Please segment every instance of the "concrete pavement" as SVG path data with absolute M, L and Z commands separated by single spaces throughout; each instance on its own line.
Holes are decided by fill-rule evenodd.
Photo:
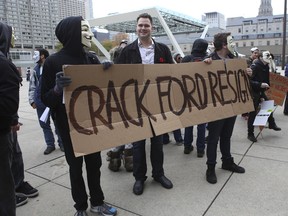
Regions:
M 245 119 L 238 115 L 233 135 L 231 151 L 235 161 L 246 169 L 246 174 L 236 174 L 221 169 L 221 155 L 218 151 L 218 162 L 216 166 L 217 184 L 213 185 L 206 182 L 205 178 L 206 166 L 206 158 L 197 158 L 195 150 L 189 155 L 183 154 L 183 146 L 176 146 L 174 141 L 164 147 L 165 160 L 164 167 L 166 176 L 171 179 L 174 184 L 174 188 L 170 190 L 165 189 L 153 180 L 151 176 L 151 167 L 149 159 L 149 145 L 146 146 L 148 169 L 144 193 L 140 196 L 133 195 L 132 189 L 134 182 L 133 174 L 126 172 L 122 166 L 120 171 L 115 173 L 107 170 L 106 151 L 102 151 L 102 186 L 105 196 L 105 201 L 117 208 L 119 216 L 133 216 L 137 215 L 150 216 L 176 216 L 180 215 L 197 216 L 203 215 L 208 216 L 277 216 L 288 216 L 288 157 L 287 132 L 288 126 L 287 122 L 288 116 L 283 116 L 283 107 L 278 107 L 274 115 L 278 126 L 283 129 L 279 133 L 265 128 L 258 138 L 258 142 L 252 144 L 247 138 L 247 128 Z M 24 80 L 21 89 L 21 101 L 19 111 L 20 120 L 23 124 L 18 134 L 19 143 L 22 149 L 25 166 L 25 180 L 39 190 L 39 197 L 31 198 L 27 204 L 17 208 L 17 216 L 72 216 L 75 212 L 71 195 L 68 168 L 65 158 L 59 147 L 49 155 L 44 155 L 45 145 L 43 134 L 36 116 L 36 111 L 31 108 L 28 101 L 28 83 Z M 96 215 L 87 210 L 90 216 Z M 256 128 L 255 133 L 260 131 Z

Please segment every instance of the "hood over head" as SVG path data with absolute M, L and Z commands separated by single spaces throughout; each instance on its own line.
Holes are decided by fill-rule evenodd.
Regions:
M 9 51 L 11 45 L 12 31 L 12 27 L 8 25 L 1 22 L 0 23 L 0 50 L 7 58 L 7 55 Z
M 194 55 L 196 54 L 198 57 L 203 57 L 207 55 L 208 42 L 206 40 L 202 39 L 196 39 L 193 44 L 191 54 Z
M 84 19 L 80 16 L 70 16 L 60 21 L 57 26 L 55 30 L 55 34 L 58 39 L 63 45 L 63 49 L 67 51 L 71 54 L 76 56 L 81 54 L 83 50 L 83 46 L 81 40 L 81 20 L 83 20 Z

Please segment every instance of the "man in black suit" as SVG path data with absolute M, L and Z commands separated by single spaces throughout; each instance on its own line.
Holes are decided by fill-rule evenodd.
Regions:
M 138 16 L 137 20 L 137 24 L 136 31 L 139 37 L 134 42 L 126 46 L 122 51 L 118 59 L 117 63 L 122 64 L 150 64 L 166 63 L 174 64 L 171 53 L 168 47 L 164 44 L 156 42 L 152 39 L 151 34 L 153 27 L 153 21 L 151 16 L 147 13 L 143 13 Z M 145 140 L 141 140 L 133 143 L 133 174 L 136 180 L 133 189 L 134 194 L 139 195 L 143 194 L 144 187 L 144 183 L 147 178 L 146 174 L 147 170 L 145 147 Z M 172 182 L 164 175 L 163 162 L 164 161 L 162 135 L 158 136 L 153 136 L 151 139 L 151 153 L 152 175 L 155 181 L 159 182 L 164 188 L 171 189 L 173 186 Z

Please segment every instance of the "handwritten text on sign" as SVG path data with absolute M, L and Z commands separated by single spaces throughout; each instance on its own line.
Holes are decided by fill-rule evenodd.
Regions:
M 66 109 L 69 118 L 70 130 L 75 155 L 87 154 L 131 142 L 172 131 L 176 129 L 228 117 L 250 111 L 254 108 L 250 94 L 249 80 L 244 71 L 246 67 L 246 60 L 228 60 L 226 64 L 226 69 L 223 61 L 215 61 L 210 65 L 201 62 L 170 65 L 166 64 L 150 65 L 114 65 L 105 72 L 100 65 L 65 66 L 64 73 L 72 77 L 72 83 L 65 91 Z

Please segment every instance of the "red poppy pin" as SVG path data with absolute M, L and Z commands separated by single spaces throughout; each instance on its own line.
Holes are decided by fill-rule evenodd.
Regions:
M 164 62 L 164 58 L 160 57 L 159 62 L 162 63 Z

